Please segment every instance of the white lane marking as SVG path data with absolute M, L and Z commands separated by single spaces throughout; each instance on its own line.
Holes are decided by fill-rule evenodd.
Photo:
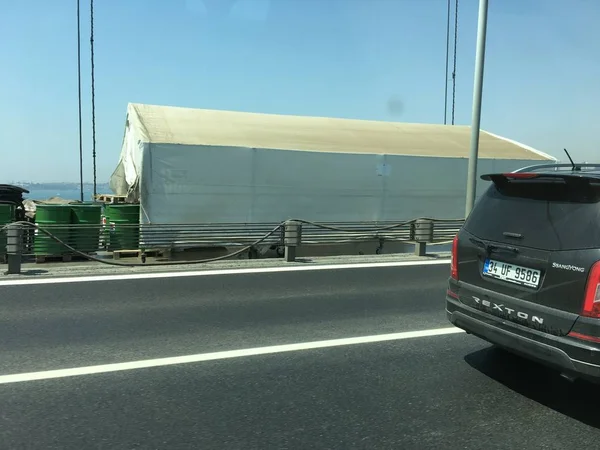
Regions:
M 70 377 L 139 369 L 201 362 L 217 360 L 297 351 L 333 347 L 407 339 L 463 333 L 463 330 L 455 327 L 445 328 L 356 337 L 263 347 L 226 351 L 136 361 L 83 367 L 4 375 L 0 376 L 0 384 L 4 384 L 40 380 Z
M 135 274 L 101 275 L 72 277 L 40 278 L 36 278 L 0 280 L 0 286 L 13 286 L 70 283 L 104 281 L 112 281 L 185 277 L 249 274 L 286 272 L 307 271 L 332 270 L 391 267 L 421 266 L 447 264 L 451 263 L 449 259 L 441 259 L 437 260 L 417 261 L 403 261 L 370 263 L 314 265 L 300 266 L 287 266 L 254 268 L 209 270 L 174 272 L 139 273 Z

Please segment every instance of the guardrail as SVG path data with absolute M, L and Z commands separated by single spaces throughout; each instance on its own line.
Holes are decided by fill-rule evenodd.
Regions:
M 15 251 L 14 243 L 18 240 L 21 244 L 18 250 L 21 256 L 76 254 L 94 259 L 89 255 L 99 251 L 165 251 L 192 248 L 219 247 L 244 247 L 225 257 L 229 257 L 259 246 L 273 246 L 285 251 L 286 260 L 294 261 L 295 247 L 344 244 L 370 241 L 415 243 L 415 254 L 424 255 L 427 244 L 450 242 L 464 223 L 463 219 L 443 219 L 421 218 L 402 222 L 394 221 L 331 222 L 317 223 L 300 219 L 277 223 L 216 223 L 194 224 L 114 224 L 98 225 L 94 224 L 44 225 L 20 222 L 1 228 L 0 233 L 13 232 L 13 248 L 4 255 Z M 20 228 L 19 237 L 14 237 L 16 228 Z
M 251 224 L 215 224 L 198 225 L 178 224 L 161 225 L 155 224 L 139 225 L 140 246 L 144 248 L 183 248 L 193 246 L 225 246 L 248 245 L 266 235 L 263 244 L 283 244 L 285 223 Z M 317 223 L 300 220 L 292 220 L 287 222 L 298 222 L 302 229 L 302 245 L 338 244 L 372 240 L 401 241 L 414 242 L 416 221 L 399 222 L 335 222 Z M 434 221 L 431 243 L 451 240 L 462 224 L 463 220 Z M 130 230 L 131 226 L 116 225 L 113 232 Z

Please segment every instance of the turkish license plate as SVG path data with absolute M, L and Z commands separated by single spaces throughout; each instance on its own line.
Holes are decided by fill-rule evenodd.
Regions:
M 484 264 L 483 269 L 483 275 L 504 281 L 524 286 L 538 288 L 541 276 L 541 271 L 491 259 L 487 259 Z

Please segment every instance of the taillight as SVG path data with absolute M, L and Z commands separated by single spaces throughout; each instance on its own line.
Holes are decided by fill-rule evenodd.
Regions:
M 594 264 L 590 270 L 586 286 L 584 304 L 582 315 L 587 317 L 600 318 L 600 260 Z
M 458 236 L 457 234 L 454 238 L 452 245 L 451 262 L 451 278 L 458 281 L 459 277 L 458 268 Z

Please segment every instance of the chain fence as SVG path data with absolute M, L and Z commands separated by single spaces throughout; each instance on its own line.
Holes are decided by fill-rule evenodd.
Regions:
M 316 222 L 299 219 L 278 223 L 214 223 L 192 224 L 131 224 L 127 223 L 50 225 L 25 222 L 16 222 L 21 228 L 21 255 L 25 257 L 48 256 L 58 256 L 66 254 L 75 254 L 91 259 L 99 252 L 122 252 L 131 251 L 144 252 L 181 250 L 199 248 L 222 247 L 235 249 L 233 253 L 216 259 L 225 259 L 259 246 L 268 246 L 272 248 L 282 248 L 286 245 L 285 240 L 286 224 L 293 222 L 300 225 L 300 234 L 298 242 L 300 246 L 322 246 L 376 241 L 381 242 L 395 242 L 439 244 L 450 242 L 464 223 L 464 219 L 448 219 L 420 218 L 406 221 Z M 0 254 L 5 253 L 7 226 L 0 228 Z

